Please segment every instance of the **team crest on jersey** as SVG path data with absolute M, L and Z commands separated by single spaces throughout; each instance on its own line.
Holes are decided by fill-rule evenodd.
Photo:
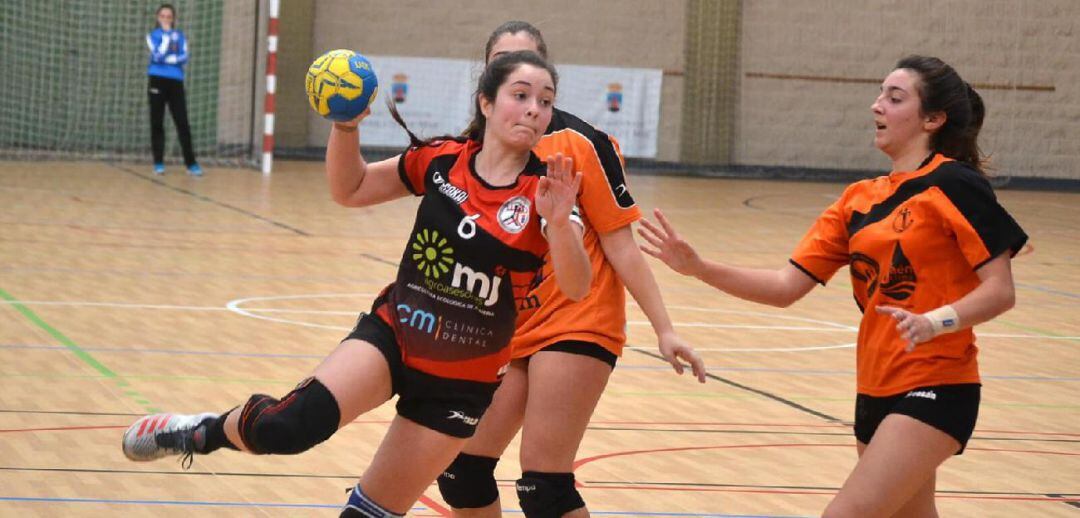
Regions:
M 499 223 L 503 230 L 514 234 L 519 233 L 526 228 L 529 221 L 531 204 L 527 197 L 521 196 L 516 196 L 503 203 L 498 212 L 497 217 Z
M 904 207 L 896 213 L 892 225 L 895 232 L 899 233 L 904 231 L 911 226 L 914 221 L 911 214 L 911 210 L 907 207 Z

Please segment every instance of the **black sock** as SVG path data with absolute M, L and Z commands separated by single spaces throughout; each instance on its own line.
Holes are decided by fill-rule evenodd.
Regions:
M 231 410 L 215 418 L 209 418 L 200 423 L 196 429 L 195 438 L 195 452 L 202 454 L 207 454 L 223 447 L 228 449 L 237 450 L 239 449 L 229 441 L 224 431 L 224 424 Z

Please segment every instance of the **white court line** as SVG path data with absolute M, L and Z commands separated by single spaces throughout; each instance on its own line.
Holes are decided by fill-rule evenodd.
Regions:
M 722 348 L 700 347 L 693 347 L 696 352 L 796 352 L 826 350 L 837 349 L 853 348 L 857 345 L 854 343 L 833 345 L 821 346 L 814 346 L 791 348 Z M 657 347 L 639 346 L 626 346 L 625 349 L 648 350 L 655 350 Z
M 371 297 L 377 296 L 377 294 L 363 293 L 341 293 L 337 294 L 318 294 L 283 296 L 274 296 L 252 297 L 232 300 L 225 305 L 229 310 L 241 315 L 263 320 L 298 325 L 306 327 L 344 331 L 350 331 L 350 327 L 331 326 L 287 319 L 276 318 L 259 315 L 240 307 L 241 304 L 254 301 L 277 300 L 290 300 L 310 298 Z M 360 311 L 356 311 L 351 314 L 358 316 Z
M 298 314 L 339 316 L 357 316 L 361 310 L 322 310 L 275 308 L 241 308 L 241 304 L 254 301 L 287 300 L 319 298 L 330 298 L 373 297 L 377 294 L 363 293 L 322 294 L 255 297 L 236 299 L 223 306 L 203 306 L 76 301 L 12 301 L 0 300 L 0 304 L 12 304 L 52 306 L 94 307 L 191 311 L 226 311 L 257 319 L 302 326 L 338 330 L 348 330 L 352 328 L 317 324 L 296 320 L 264 316 L 259 313 Z M 752 325 L 748 324 L 717 324 L 705 322 L 673 322 L 677 326 L 704 328 L 826 332 L 833 331 L 858 332 L 856 327 L 822 320 L 760 312 L 681 306 L 668 306 L 669 309 L 680 309 L 716 313 L 738 314 L 821 324 L 828 327 Z M 1045 335 L 977 332 L 977 337 L 994 338 L 1033 339 L 1060 341 L 1079 341 L 1080 336 L 1053 336 Z M 838 345 L 802 348 L 793 350 L 812 350 L 850 347 L 850 343 Z M 752 349 L 697 349 L 709 351 L 748 351 Z M 642 326 L 647 325 L 648 321 L 628 321 L 628 325 Z M 781 351 L 786 349 L 759 349 L 763 351 Z
M 761 317 L 769 319 L 784 320 L 817 324 L 827 326 L 836 329 L 840 329 L 852 331 L 857 331 L 857 326 L 853 326 L 845 324 L 811 318 L 788 315 L 783 314 L 744 310 L 732 310 L 716 308 L 707 308 L 691 306 L 671 305 L 667 305 L 667 309 L 677 309 L 691 311 L 698 311 L 710 313 L 720 313 Z
M 796 326 L 762 325 L 724 324 L 718 324 L 706 322 L 672 322 L 675 327 L 688 327 L 728 329 L 758 329 L 779 330 L 802 331 L 837 332 L 857 332 L 857 329 Z M 637 326 L 648 325 L 652 325 L 647 321 L 627 321 L 627 325 L 633 325 Z

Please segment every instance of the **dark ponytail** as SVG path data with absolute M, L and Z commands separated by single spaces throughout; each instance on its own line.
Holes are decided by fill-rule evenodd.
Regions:
M 921 111 L 924 115 L 939 112 L 945 113 L 946 121 L 931 137 L 931 147 L 933 151 L 967 164 L 984 174 L 985 159 L 976 141 L 985 117 L 985 106 L 978 92 L 962 79 L 952 67 L 935 57 L 912 55 L 899 60 L 895 68 L 912 70 L 920 76 L 918 88 L 921 99 Z
M 556 69 L 533 51 L 519 51 L 501 55 L 489 64 L 479 78 L 477 88 L 474 95 L 474 114 L 472 119 L 463 134 L 458 136 L 446 135 L 424 139 L 420 139 L 409 129 L 397 110 L 393 102 L 388 99 L 387 102 L 391 115 L 397 123 L 403 127 L 410 138 L 410 145 L 414 147 L 429 145 L 434 142 L 450 140 L 462 142 L 468 139 L 482 143 L 486 125 L 486 119 L 480 108 L 480 100 L 481 96 L 494 104 L 499 87 L 503 85 L 511 73 L 518 69 L 521 65 L 526 64 L 547 70 L 551 76 L 553 84 L 557 86 L 558 78 Z
M 410 140 L 410 147 L 420 147 L 429 145 L 436 142 L 451 140 L 459 142 L 465 142 L 468 138 L 464 136 L 458 136 L 446 135 L 424 139 L 420 138 L 410 130 L 402 117 L 396 108 L 395 102 L 389 97 L 386 97 L 386 103 L 391 116 L 404 130 L 407 134 Z

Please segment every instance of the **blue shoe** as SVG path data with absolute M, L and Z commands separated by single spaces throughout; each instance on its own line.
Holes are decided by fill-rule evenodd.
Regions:
M 201 167 L 197 164 L 193 164 L 186 169 L 189 175 L 197 177 L 201 177 L 203 175 L 203 171 Z
M 164 164 L 160 163 L 155 163 L 153 166 L 153 174 L 158 175 L 164 175 L 165 173 L 165 169 Z

